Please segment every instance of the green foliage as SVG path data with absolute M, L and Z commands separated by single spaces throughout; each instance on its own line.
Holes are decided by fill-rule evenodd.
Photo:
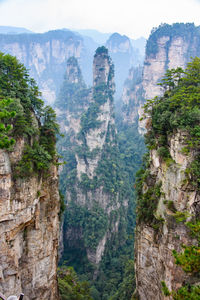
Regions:
M 102 47 L 99 47 L 96 49 L 95 56 L 98 55 L 100 55 L 105 54 L 107 57 L 108 53 L 108 49 L 104 46 L 100 46 Z
M 26 145 L 22 159 L 14 168 L 15 175 L 22 177 L 31 175 L 33 173 L 42 172 L 48 169 L 56 157 L 55 145 L 56 141 L 56 136 L 59 132 L 59 128 L 56 122 L 56 116 L 53 110 L 49 107 L 44 107 L 43 101 L 39 98 L 40 94 L 34 80 L 28 77 L 28 73 L 24 66 L 18 62 L 16 58 L 9 55 L 5 55 L 0 52 L 0 100 L 0 119 L 7 124 L 1 123 L 0 127 L 2 132 L 1 141 L 3 146 L 7 148 L 14 143 L 14 139 L 8 139 L 8 130 L 14 138 L 22 137 L 25 138 Z M 10 118 L 12 118 L 12 125 L 8 124 Z
M 80 134 L 82 135 L 87 133 L 91 129 L 99 128 L 101 124 L 101 121 L 97 120 L 98 115 L 100 111 L 99 105 L 96 103 L 92 103 L 86 112 L 86 113 L 83 114 L 81 118 L 81 130 Z
M 124 300 L 131 299 L 131 297 L 133 293 L 135 288 L 134 281 L 134 262 L 133 260 L 129 260 L 126 264 L 125 271 L 123 278 L 123 280 L 119 285 L 118 289 L 115 295 L 113 296 L 111 296 L 110 300 Z
M 96 249 L 97 246 L 100 240 L 102 239 L 106 232 L 108 225 L 108 217 L 100 207 L 96 206 L 91 210 L 86 212 L 85 218 L 84 220 L 85 224 L 84 233 L 85 246 L 92 249 Z
M 137 178 L 136 187 L 138 196 L 137 211 L 137 218 L 139 222 L 144 222 L 149 224 L 150 225 L 154 225 L 159 222 L 158 221 L 155 217 L 155 213 L 157 208 L 158 202 L 161 195 L 161 183 L 154 183 L 154 185 L 148 188 L 146 192 L 141 191 L 141 186 L 143 186 L 144 173 L 143 176 Z
M 134 287 L 134 273 L 132 273 L 133 262 L 128 264 L 128 260 L 133 259 L 133 239 L 135 222 L 134 205 L 134 177 L 139 164 L 141 160 L 141 154 L 144 149 L 144 145 L 142 137 L 137 132 L 137 127 L 130 127 L 122 128 L 121 123 L 119 126 L 120 135 L 116 136 L 116 131 L 113 124 L 109 124 L 107 132 L 101 132 L 101 138 L 105 137 L 106 141 L 104 148 L 100 151 L 97 147 L 90 152 L 86 142 L 86 138 L 89 131 L 94 129 L 101 125 L 97 119 L 102 105 L 107 101 L 113 101 L 113 90 L 111 86 L 114 69 L 112 66 L 109 75 L 108 85 L 103 84 L 99 84 L 94 87 L 93 94 L 94 102 L 89 105 L 81 106 L 82 99 L 77 97 L 73 107 L 66 106 L 74 118 L 81 119 L 81 129 L 79 133 L 79 140 L 83 143 L 76 142 L 77 137 L 75 132 L 70 131 L 58 144 L 59 151 L 66 163 L 61 172 L 60 181 L 60 187 L 63 193 L 69 195 L 64 220 L 64 232 L 73 233 L 68 239 L 64 239 L 64 251 L 62 259 L 66 259 L 68 264 L 73 266 L 78 273 L 80 278 L 90 280 L 92 288 L 91 294 L 94 299 L 108 299 L 115 294 L 119 298 L 123 294 L 128 299 Z M 119 229 L 117 233 L 112 233 L 110 239 L 106 242 L 104 255 L 98 270 L 98 275 L 97 279 L 93 280 L 93 275 L 96 270 L 94 265 L 90 264 L 87 259 L 86 247 L 95 250 L 99 242 L 108 230 L 111 230 L 116 222 L 119 222 Z M 75 154 L 86 162 L 100 154 L 100 159 L 96 171 L 96 175 L 91 179 L 83 172 L 79 181 L 77 177 L 77 164 Z M 107 193 L 110 203 L 110 207 L 115 207 L 118 200 L 122 203 L 121 207 L 111 211 L 109 216 L 97 205 L 95 205 L 95 190 L 101 187 Z M 80 192 L 80 188 L 85 198 L 85 207 L 78 205 L 77 200 Z M 63 102 L 67 103 L 68 99 L 64 97 L 68 92 L 68 88 L 72 90 L 71 97 L 73 98 L 76 92 L 68 85 L 63 93 Z M 126 198 L 128 202 L 128 208 L 123 208 L 123 202 Z M 93 197 L 92 203 L 89 203 L 88 194 Z M 120 286 L 120 292 L 116 294 L 119 286 L 122 282 L 125 277 L 124 283 Z M 65 113 L 59 118 L 64 122 Z M 60 104 L 56 106 L 64 109 L 64 105 Z M 126 288 L 131 290 L 125 292 Z M 134 145 L 138 142 L 138 146 Z
M 182 246 L 184 250 L 182 253 L 178 253 L 174 249 L 173 254 L 176 260 L 176 264 L 181 266 L 183 270 L 187 273 L 197 273 L 197 275 L 200 271 L 200 221 L 198 220 L 194 222 L 188 222 L 184 224 L 191 230 L 191 232 L 192 236 L 198 239 L 198 246 L 196 245 L 188 246 L 184 245 Z
M 184 147 L 184 153 L 187 149 L 187 154 L 194 149 L 199 149 L 200 145 L 200 128 L 199 124 L 200 116 L 200 59 L 196 57 L 188 65 L 185 71 L 179 68 L 168 71 L 161 84 L 165 90 L 163 97 L 156 97 L 152 100 L 149 100 L 145 106 L 144 105 L 146 115 L 151 117 L 151 127 L 146 136 L 146 142 L 148 143 L 150 150 L 152 147 L 158 149 L 158 154 L 165 160 L 169 160 L 170 156 L 168 148 L 167 140 L 170 135 L 171 134 L 179 129 L 188 132 L 188 138 L 186 139 L 187 147 Z M 197 154 L 194 160 L 188 168 L 186 172 L 192 185 L 199 189 L 200 186 L 199 177 L 200 156 Z
M 186 169 L 186 174 L 188 182 L 189 181 L 193 187 L 199 189 L 200 187 L 200 155 L 197 155 L 195 160 L 191 163 L 190 167 Z
M 66 208 L 64 196 L 60 190 L 59 193 L 60 201 L 60 205 L 59 218 L 61 219 L 64 213 Z
M 120 157 L 116 139 L 115 132 L 111 125 L 109 125 L 107 133 L 105 146 L 104 146 L 101 158 L 98 164 L 96 171 L 96 173 L 98 177 L 98 181 L 99 185 L 103 186 L 105 192 L 107 192 L 113 195 L 114 196 L 121 190 L 124 183 L 123 178 L 120 173 L 121 168 L 120 165 Z
M 82 300 L 80 299 L 87 300 L 92 300 L 90 293 L 89 284 L 86 282 L 80 282 L 76 273 L 72 267 L 68 267 L 62 266 L 64 267 L 58 268 L 58 283 L 60 296 L 62 300 Z
M 170 158 L 170 154 L 169 151 L 167 147 L 162 146 L 158 148 L 157 151 L 158 155 L 165 160 L 169 158 Z
M 181 129 L 186 135 L 185 141 L 186 145 L 182 152 L 188 155 L 192 150 L 196 155 L 190 165 L 185 172 L 188 183 L 194 187 L 198 191 L 200 187 L 199 183 L 200 173 L 199 174 L 200 160 L 199 152 L 200 146 L 200 133 L 199 129 L 200 113 L 200 59 L 196 57 L 187 66 L 185 72 L 180 68 L 168 70 L 160 85 L 164 88 L 164 95 L 148 101 L 144 108 L 146 116 L 150 117 L 150 127 L 146 137 L 146 141 L 151 149 L 156 149 L 159 156 L 164 160 L 170 160 L 168 145 L 168 140 L 172 134 L 176 132 Z M 180 265 L 185 272 L 193 276 L 199 274 L 200 270 L 200 249 L 199 244 L 200 240 L 199 236 L 200 228 L 198 220 L 186 223 L 187 218 L 192 216 L 186 211 L 174 211 L 174 216 L 177 222 L 184 222 L 191 230 L 191 235 L 197 238 L 198 244 L 188 245 L 183 245 L 183 251 L 180 253 L 174 250 L 173 253 L 176 264 Z M 166 296 L 170 295 L 175 299 L 199 299 L 200 291 L 199 286 L 191 286 L 186 284 L 176 291 L 170 292 L 164 282 L 162 282 L 163 291 Z M 139 186 L 138 205 L 139 211 L 144 200 L 146 202 L 143 208 L 145 213 L 145 206 L 151 204 L 152 190 L 148 188 L 147 192 L 143 192 L 144 181 L 148 187 L 148 175 L 145 177 L 146 171 L 141 170 L 138 181 Z M 172 211 L 174 207 L 168 202 Z
M 176 264 L 181 266 L 183 270 L 187 273 L 198 273 L 200 270 L 200 247 L 196 246 L 184 246 L 186 245 L 182 246 L 184 250 L 184 252 L 179 254 L 174 249 L 173 254 L 176 260 Z
M 128 181 L 128 185 L 132 190 L 135 181 L 135 177 L 137 170 L 138 172 L 139 167 L 142 163 L 142 157 L 146 151 L 144 143 L 144 138 L 138 132 L 138 130 L 136 126 L 125 125 L 120 122 L 118 125 L 118 140 L 120 156 L 122 163 L 123 161 L 124 167 L 124 172 L 126 172 L 126 177 Z
M 27 145 L 24 151 L 22 158 L 15 168 L 15 177 L 26 177 L 30 176 L 35 173 L 36 174 L 39 172 L 44 172 L 44 171 L 49 169 L 52 159 L 51 155 L 45 150 L 43 146 L 41 146 L 38 142 L 34 142 L 33 146 L 32 147 L 28 146 Z
M 176 211 L 174 215 L 173 215 L 176 220 L 177 223 L 184 222 L 185 222 L 190 215 L 187 211 Z
M 172 294 L 174 300 L 195 300 L 200 299 L 200 286 L 195 286 L 187 285 L 178 289 L 178 291 L 176 292 L 173 291 Z
M 174 291 L 170 292 L 165 283 L 165 282 L 162 281 L 161 283 L 162 285 L 162 290 L 165 296 L 172 296 L 174 300 L 195 300 L 200 299 L 200 286 L 196 286 L 186 285 L 180 288 L 176 291 Z
M 167 44 L 168 48 L 170 44 L 172 39 L 176 37 L 180 37 L 186 38 L 190 41 L 191 36 L 192 36 L 196 35 L 197 37 L 198 42 L 199 42 L 198 35 L 199 28 L 195 27 L 194 23 L 185 23 L 187 24 L 181 23 L 175 23 L 171 25 L 167 24 L 163 24 L 156 28 L 153 28 L 149 38 L 147 41 L 146 48 L 146 53 L 149 57 L 151 55 L 155 57 L 155 56 L 158 51 L 158 39 L 164 36 L 168 36 L 170 38 Z
M 94 204 L 92 208 L 89 210 L 85 207 L 71 203 L 68 207 L 66 212 L 65 215 L 65 223 L 68 227 L 77 228 L 83 233 L 84 244 L 86 248 L 96 249 L 97 246 L 100 240 L 102 239 L 106 232 L 108 227 L 108 218 L 107 214 L 103 211 L 103 209 L 96 204 Z
M 149 166 L 149 152 L 147 152 L 143 158 L 143 165 L 141 169 L 136 173 L 136 182 L 135 186 L 137 194 L 137 210 L 136 208 L 137 218 L 138 222 L 143 222 L 148 223 L 148 224 L 159 228 L 159 224 L 162 223 L 162 220 L 158 220 L 155 216 L 155 211 L 156 213 L 157 206 L 159 199 L 162 194 L 161 189 L 161 182 L 155 182 L 155 176 L 151 174 L 150 175 Z M 143 189 L 145 183 L 145 192 Z
M 191 235 L 196 238 L 197 238 L 199 245 L 200 243 L 200 221 L 197 220 L 196 222 L 187 222 L 186 225 L 190 230 L 191 231 Z
M 56 115 L 54 110 L 49 106 L 45 106 L 41 114 L 41 118 L 40 120 L 42 124 L 41 128 L 40 129 L 40 137 L 39 142 L 42 147 L 46 150 L 51 157 L 52 160 L 56 155 L 55 142 L 56 144 L 56 136 L 59 135 L 59 126 L 56 119 Z
M 193 220 L 195 221 L 186 222 L 185 224 L 191 231 L 191 235 L 198 240 L 198 245 L 194 245 L 188 246 L 184 245 L 181 247 L 185 250 L 183 252 L 179 253 L 177 251 L 173 250 L 173 255 L 175 258 L 175 263 L 180 266 L 181 266 L 184 271 L 189 274 L 198 277 L 200 270 L 200 221 L 198 220 Z M 169 296 L 172 295 L 174 300 L 179 300 L 183 299 L 187 300 L 195 300 L 200 298 L 200 286 L 198 285 L 194 285 L 186 284 L 184 285 L 176 291 L 173 290 L 170 292 L 167 287 L 165 283 L 166 282 L 161 282 L 163 288 L 163 292 L 165 296 Z
M 176 213 L 176 209 L 174 205 L 174 202 L 172 200 L 168 200 L 168 202 L 167 200 L 165 204 L 167 204 L 167 208 L 173 212 Z
M 55 107 L 56 107 L 60 110 L 68 110 L 71 112 L 76 112 L 82 111 L 82 107 L 87 104 L 88 100 L 87 98 L 90 91 L 91 90 L 87 89 L 82 77 L 82 74 L 76 58 L 74 57 L 70 57 L 67 62 L 67 64 L 69 68 L 69 74 L 66 72 L 64 76 L 64 80 L 61 86 L 60 90 L 59 95 L 55 102 Z M 76 78 L 76 82 L 75 79 L 73 82 L 73 78 Z
M 1 88 L 0 93 L 2 97 L 10 98 L 14 100 L 13 107 L 15 107 L 15 99 L 19 99 L 23 113 L 21 113 L 19 117 L 17 109 L 16 114 L 13 124 L 14 130 L 13 132 L 15 136 L 25 134 L 30 136 L 32 133 L 32 112 L 34 111 L 39 118 L 43 104 L 43 101 L 39 99 L 40 94 L 34 80 L 28 77 L 28 73 L 24 66 L 18 62 L 16 58 L 11 56 L 11 55 L 0 53 L 0 86 Z
M 113 100 L 113 92 L 109 83 L 112 79 L 108 80 L 108 85 L 104 84 L 106 83 L 101 83 L 95 86 L 93 92 L 93 96 L 94 102 L 92 102 L 86 112 L 82 114 L 81 119 L 81 129 L 79 134 L 80 140 L 81 138 L 84 142 L 84 136 L 92 129 L 98 128 L 101 126 L 102 122 L 98 120 L 98 116 L 101 110 L 101 106 L 107 102 L 109 98 L 112 102 Z
M 4 148 L 8 149 L 12 146 L 14 145 L 15 141 L 14 139 L 9 137 L 9 134 L 12 128 L 12 126 L 13 125 L 9 124 L 12 120 L 12 119 L 15 115 L 15 111 L 8 111 L 8 108 L 12 101 L 11 99 L 0 99 L 0 149 L 4 149 Z
M 161 281 L 162 289 L 163 292 L 165 296 L 170 296 L 171 294 L 167 286 L 166 287 L 166 283 L 163 281 Z

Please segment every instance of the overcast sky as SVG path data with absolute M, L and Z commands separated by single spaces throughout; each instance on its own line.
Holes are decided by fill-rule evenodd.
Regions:
M 42 32 L 54 29 L 64 28 L 75 29 L 96 29 L 102 32 L 118 32 L 133 38 L 137 38 L 141 36 L 148 37 L 152 28 L 162 23 L 167 23 L 171 24 L 175 22 L 193 22 L 197 25 L 200 25 L 200 0 L 112 0 L 0 0 L 0 25 L 24 27 L 37 32 Z

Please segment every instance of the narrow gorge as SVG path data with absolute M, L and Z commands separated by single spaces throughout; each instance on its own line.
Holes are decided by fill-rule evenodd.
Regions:
M 63 241 L 64 245 L 62 261 L 67 260 L 69 265 L 72 264 L 79 273 L 87 275 L 89 280 L 93 280 L 103 275 L 102 270 L 104 263 L 102 259 L 106 260 L 108 255 L 116 255 L 110 253 L 113 246 L 117 252 L 119 247 L 123 248 L 126 242 L 123 236 L 127 229 L 127 210 L 130 203 L 130 191 L 128 188 L 120 155 L 115 124 L 113 96 L 114 92 L 114 68 L 106 48 L 102 46 L 96 50 L 93 63 L 93 87 L 90 89 L 86 89 L 77 60 L 74 58 L 70 58 L 67 63 L 67 68 L 63 85 L 58 98 L 55 104 L 59 122 L 64 136 L 58 143 L 58 149 L 66 163 L 62 168 L 60 175 L 60 184 L 62 191 L 66 196 L 67 204 L 63 227 Z
M 24 293 L 24 300 L 44 299 L 83 300 L 195 300 L 200 298 L 199 226 L 200 214 L 200 160 L 200 96 L 200 28 L 190 23 L 176 23 L 172 25 L 163 24 L 153 29 L 146 44 L 145 61 L 137 52 L 131 39 L 117 33 L 112 33 L 103 47 L 93 40 L 70 30 L 56 30 L 41 34 L 0 34 L 0 104 L 0 288 L 0 296 Z M 29 77 L 27 70 L 21 63 L 30 69 L 30 74 L 37 80 L 43 94 L 40 93 L 35 81 Z M 52 105 L 45 107 L 41 98 Z M 16 55 L 19 60 L 9 54 Z

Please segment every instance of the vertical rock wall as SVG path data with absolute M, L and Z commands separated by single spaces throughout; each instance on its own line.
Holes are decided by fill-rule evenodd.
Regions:
M 163 24 L 152 32 L 147 42 L 145 58 L 142 75 L 141 82 L 133 86 L 135 91 L 140 91 L 139 95 L 130 93 L 129 96 L 123 95 L 124 112 L 123 113 L 125 120 L 129 121 L 130 117 L 133 122 L 137 122 L 138 118 L 141 118 L 143 113 L 142 107 L 144 104 L 144 99 L 151 99 L 162 94 L 163 92 L 162 88 L 158 85 L 168 68 L 169 69 L 180 67 L 185 68 L 187 63 L 191 61 L 191 57 L 200 56 L 200 40 L 199 27 L 195 27 L 194 24 L 189 24 L 178 23 L 171 25 Z M 145 130 L 145 121 L 140 121 L 138 131 L 143 134 Z M 126 93 L 126 83 L 124 91 Z
M 0 149 L 0 249 L 0 291 L 7 296 L 12 294 L 19 295 L 21 292 L 25 294 L 24 300 L 39 299 L 58 299 L 58 295 L 57 278 L 56 274 L 57 270 L 57 261 L 59 226 L 59 219 L 58 215 L 59 209 L 58 179 L 56 166 L 52 166 L 46 178 L 42 178 L 40 174 L 28 178 L 20 179 L 15 179 L 12 167 L 13 163 L 20 160 L 24 146 L 24 139 L 18 139 L 13 152 L 9 153 Z
M 175 264 L 175 260 L 172 254 L 172 250 L 182 251 L 182 244 L 189 245 L 198 243 L 189 233 L 189 229 L 182 223 L 178 223 L 174 216 L 174 209 L 183 213 L 187 211 L 190 216 L 198 216 L 200 209 L 200 197 L 199 192 L 192 187 L 189 182 L 185 181 L 186 178 L 185 171 L 193 159 L 194 152 L 188 156 L 184 155 L 182 150 L 185 145 L 185 138 L 186 136 L 184 132 L 179 131 L 170 137 L 169 142 L 170 148 L 170 153 L 174 162 L 169 166 L 160 159 L 155 149 L 150 152 L 150 173 L 149 178 L 154 178 L 154 184 L 161 184 L 161 195 L 159 199 L 155 215 L 158 220 L 162 218 L 164 225 L 160 224 L 157 231 L 154 227 L 146 224 L 137 224 L 136 230 L 135 247 L 135 259 L 136 281 L 138 295 L 140 300 L 161 300 L 166 299 L 162 291 L 161 281 L 164 281 L 170 290 L 176 290 L 187 282 L 191 284 L 195 282 L 195 278 L 188 275 L 178 266 Z M 149 184 L 144 186 L 144 192 L 153 185 L 152 180 L 149 179 Z M 168 201 L 171 201 L 171 207 L 173 202 L 173 209 L 167 205 Z

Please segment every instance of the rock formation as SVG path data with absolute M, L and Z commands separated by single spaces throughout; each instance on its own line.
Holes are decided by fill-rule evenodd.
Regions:
M 39 298 L 42 299 L 58 299 L 57 282 L 56 271 L 57 273 L 57 261 L 59 222 L 58 214 L 59 210 L 58 179 L 56 167 L 51 167 L 48 178 L 44 179 L 34 176 L 30 178 L 14 180 L 11 165 L 21 159 L 24 145 L 24 139 L 17 141 L 13 152 L 10 154 L 3 150 L 0 151 L 0 174 L 1 178 L 0 197 L 0 239 L 1 243 L 0 256 L 0 291 L 7 296 L 14 294 L 19 295 L 22 291 L 25 295 L 24 300 Z
M 12 56 L 0 54 L 1 66 L 1 90 L 0 94 L 1 102 L 0 110 L 2 114 L 7 109 L 16 112 L 12 116 L 11 123 L 13 127 L 10 133 L 16 142 L 12 149 L 0 149 L 0 256 L 0 292 L 7 295 L 24 293 L 24 300 L 39 299 L 58 299 L 57 280 L 57 259 L 59 232 L 59 213 L 60 205 L 58 189 L 58 180 L 55 150 L 55 134 L 56 125 L 54 121 L 55 115 L 50 107 L 44 108 L 42 102 L 38 97 L 38 91 L 34 81 L 30 80 L 23 66 Z M 13 98 L 3 104 L 6 98 Z M 3 125 L 4 119 L 1 118 L 1 129 Z M 5 119 L 8 125 L 10 119 Z
M 138 119 L 138 110 L 140 109 L 141 103 L 143 103 L 144 99 L 143 98 L 142 76 L 142 74 L 143 68 L 141 67 L 137 67 L 139 68 L 131 68 L 129 71 L 129 75 L 124 84 L 122 99 L 123 106 L 122 107 L 123 123 L 129 124 L 129 125 L 137 123 Z
M 22 64 L 23 63 L 30 71 L 30 75 L 38 82 L 41 93 L 42 91 L 42 96 L 46 103 L 52 104 L 55 100 L 63 79 L 67 59 L 72 56 L 76 57 L 84 67 L 84 76 L 90 83 L 92 75 L 90 69 L 93 54 L 90 53 L 90 48 L 85 46 L 83 38 L 79 35 L 67 30 L 56 30 L 41 34 L 8 34 L 10 35 L 0 34 L 0 51 L 16 56 Z M 92 42 L 90 42 L 90 47 L 93 47 Z
M 132 116 L 132 120 L 136 123 L 138 118 L 141 118 L 143 112 L 142 107 L 144 104 L 144 99 L 151 99 L 162 94 L 163 92 L 162 88 L 158 85 L 168 68 L 169 69 L 180 67 L 184 68 L 191 59 L 191 57 L 199 56 L 200 54 L 199 50 L 200 40 L 199 27 L 195 27 L 194 24 L 189 23 L 185 24 L 181 23 L 175 23 L 177 24 L 169 25 L 165 24 L 153 29 L 146 45 L 146 53 L 142 75 L 141 83 L 133 85 L 134 90 L 141 92 L 139 96 L 130 93 L 130 97 L 123 94 L 123 99 L 124 109 L 123 113 L 125 120 L 127 115 Z M 144 134 L 145 122 L 139 122 L 139 132 Z M 126 82 L 124 93 L 126 93 Z M 129 104 L 127 108 L 127 103 Z
M 183 155 L 182 150 L 185 145 L 185 136 L 183 132 L 178 132 L 169 139 L 170 149 L 170 153 L 174 163 L 169 167 L 161 160 L 156 150 L 152 150 L 150 156 L 150 169 L 149 167 L 150 176 L 154 181 L 154 186 L 161 183 L 161 188 L 162 194 L 158 201 L 156 213 L 156 219 L 162 219 L 164 223 L 159 232 L 153 227 L 146 224 L 137 225 L 135 243 L 135 259 L 136 281 L 137 289 L 140 299 L 144 300 L 159 299 L 157 300 L 165 299 L 164 295 L 162 291 L 161 281 L 164 281 L 170 290 L 177 290 L 183 283 L 188 281 L 190 276 L 186 275 L 180 267 L 175 264 L 175 260 L 172 254 L 172 250 L 182 251 L 182 244 L 192 244 L 194 241 L 190 235 L 187 227 L 182 223 L 177 222 L 171 209 L 169 203 L 173 202 L 174 210 L 182 212 L 188 211 L 190 215 L 198 214 L 200 197 L 198 191 L 184 185 L 185 176 L 185 172 L 193 159 L 192 154 L 189 156 Z M 146 189 L 152 186 L 148 185 Z
M 136 228 L 135 249 L 135 262 L 137 293 L 140 299 L 147 300 L 179 299 L 174 296 L 175 293 L 188 300 L 191 292 L 200 287 L 199 276 L 199 221 L 200 205 L 199 182 L 199 138 L 196 131 L 199 126 L 199 119 L 194 110 L 200 111 L 197 107 L 195 97 L 200 93 L 195 89 L 200 80 L 197 72 L 193 70 L 200 70 L 200 62 L 197 57 L 187 68 L 187 73 L 182 75 L 183 79 L 177 82 L 175 76 L 171 78 L 171 83 L 165 83 L 165 94 L 150 107 L 147 113 L 150 117 L 147 123 L 148 129 L 146 137 L 150 151 L 143 170 L 140 174 L 137 184 L 138 190 L 138 206 L 137 211 L 138 219 Z M 163 290 L 163 283 L 173 293 Z M 186 118 L 188 113 L 193 116 L 191 121 Z M 198 298 L 199 294 L 197 290 L 193 296 Z M 180 288 L 184 285 L 184 290 L 179 294 Z M 193 227 L 197 231 L 191 233 Z M 189 249 L 193 250 L 192 256 Z M 190 88 L 186 92 L 189 83 Z M 181 103 L 177 96 L 181 97 Z M 165 299 L 167 295 L 171 297 Z
M 153 30 L 147 42 L 146 49 L 146 56 L 144 64 L 143 79 L 143 87 L 145 91 L 144 99 L 150 99 L 163 93 L 162 92 L 161 88 L 157 85 L 161 80 L 165 73 L 167 69 L 170 69 L 180 67 L 185 68 L 187 64 L 191 59 L 191 57 L 199 56 L 200 54 L 199 46 L 200 40 L 199 27 L 195 27 L 194 24 L 187 23 L 189 24 L 176 23 L 178 24 L 169 25 L 165 24 Z
M 59 146 L 67 163 L 63 168 L 61 172 L 61 189 L 63 186 L 67 197 L 68 208 L 66 214 L 64 224 L 64 258 L 82 255 L 82 260 L 86 254 L 88 260 L 97 268 L 103 256 L 108 240 L 112 240 L 117 233 L 119 224 L 121 219 L 119 211 L 123 211 L 127 203 L 122 203 L 119 180 L 120 180 L 118 154 L 113 107 L 113 98 L 114 86 L 113 75 L 114 70 L 106 48 L 101 46 L 96 51 L 93 64 L 93 88 L 88 90 L 84 89 L 78 66 L 73 58 L 68 64 L 64 85 L 66 89 L 66 94 L 57 101 L 55 106 L 60 107 L 62 101 L 63 109 L 62 114 L 59 107 L 57 109 L 62 130 L 65 135 L 65 141 L 60 141 Z M 78 84 L 78 91 L 72 98 L 67 97 L 67 93 L 74 84 Z M 75 76 L 73 80 L 68 74 L 73 72 Z M 72 60 L 73 60 L 77 67 L 72 67 Z M 68 152 L 65 145 L 69 146 Z M 74 103 L 74 107 L 70 104 Z

